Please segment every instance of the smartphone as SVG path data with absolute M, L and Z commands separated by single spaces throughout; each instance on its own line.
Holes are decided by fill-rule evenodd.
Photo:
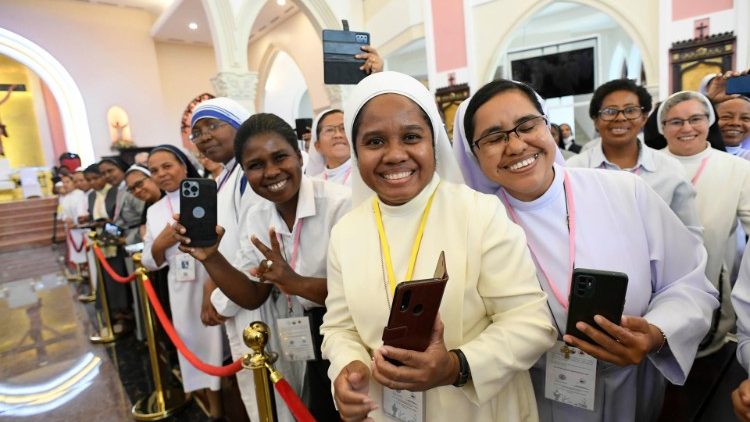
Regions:
M 445 263 L 444 251 L 440 253 L 434 277 L 430 279 L 402 282 L 396 286 L 388 323 L 384 329 L 382 338 L 384 345 L 423 352 L 429 344 L 431 332 L 437 315 L 448 278 Z M 399 365 L 400 363 L 388 359 L 393 363 Z
M 108 222 L 106 222 L 103 229 L 106 234 L 114 238 L 121 237 L 123 233 L 123 229 L 116 225 Z
M 217 186 L 215 180 L 198 178 L 189 178 L 182 181 L 180 187 L 180 216 L 179 223 L 186 228 L 186 235 L 191 240 L 190 245 L 200 247 L 213 246 L 217 240 L 216 228 L 217 220 L 217 208 L 216 204 L 217 194 Z
M 569 297 L 569 306 L 566 333 L 593 344 L 597 344 L 576 328 L 576 322 L 582 321 L 596 328 L 600 327 L 594 320 L 594 315 L 601 315 L 616 324 L 620 324 L 625 302 L 628 280 L 627 274 L 620 272 L 606 271 L 578 268 L 573 273 Z
M 738 94 L 747 96 L 750 95 L 750 74 L 733 77 L 726 80 L 726 94 Z
M 348 30 L 348 24 L 345 24 L 345 30 L 322 30 L 324 69 L 324 84 L 356 84 L 367 76 L 364 71 L 358 69 L 363 65 L 365 60 L 355 58 L 354 55 L 362 53 L 361 46 L 370 44 L 370 34 L 363 32 L 354 32 Z

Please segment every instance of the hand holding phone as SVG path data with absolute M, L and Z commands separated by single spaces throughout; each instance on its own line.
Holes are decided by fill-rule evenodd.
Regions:
M 180 185 L 180 209 L 179 224 L 185 228 L 185 236 L 190 238 L 190 247 L 203 247 L 215 245 L 218 239 L 216 230 L 217 222 L 217 210 L 216 205 L 217 189 L 216 182 L 209 179 L 189 178 L 182 181 Z

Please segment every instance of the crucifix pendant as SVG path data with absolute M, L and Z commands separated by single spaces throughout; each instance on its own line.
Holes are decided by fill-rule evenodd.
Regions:
M 565 344 L 560 348 L 560 352 L 564 354 L 565 358 L 565 359 L 569 359 L 571 354 L 573 354 L 575 353 L 574 349 L 570 348 L 567 344 Z

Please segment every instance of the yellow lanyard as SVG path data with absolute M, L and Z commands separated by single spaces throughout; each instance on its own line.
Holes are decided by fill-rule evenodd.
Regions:
M 378 231 L 387 271 L 389 284 L 392 296 L 394 294 L 396 286 L 396 281 L 393 268 L 389 246 L 377 197 L 373 198 L 373 209 L 377 225 Z M 408 281 L 412 279 L 415 265 L 428 215 L 437 189 L 437 186 L 430 196 L 423 212 L 417 234 L 413 244 L 407 272 L 403 281 Z

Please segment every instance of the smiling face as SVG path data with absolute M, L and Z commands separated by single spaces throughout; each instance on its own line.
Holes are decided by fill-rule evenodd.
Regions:
M 295 150 L 282 136 L 274 132 L 267 132 L 252 136 L 244 143 L 242 151 L 242 166 L 249 183 L 254 191 L 264 198 L 280 206 L 296 201 L 302 176 L 302 161 L 301 154 Z
M 103 176 L 98 173 L 88 172 L 84 173 L 85 177 L 91 188 L 98 191 L 104 188 L 107 182 Z
M 75 187 L 80 190 L 84 192 L 88 191 L 90 188 L 89 182 L 87 181 L 85 175 L 81 172 L 77 172 L 73 174 L 73 179 L 75 183 Z
M 676 127 L 668 123 L 664 125 L 663 133 L 667 141 L 669 151 L 676 155 L 683 156 L 692 156 L 702 151 L 707 148 L 707 138 L 709 126 L 706 116 L 706 112 L 705 105 L 700 101 L 696 99 L 688 99 L 677 104 L 670 109 L 663 118 L 668 122 L 674 119 L 681 119 L 686 120 L 702 116 L 701 121 L 695 124 L 691 124 L 686 121 L 681 125 Z
M 721 103 L 717 106 L 717 110 L 719 127 L 723 137 L 724 144 L 728 146 L 737 146 L 746 138 L 750 136 L 750 101 L 740 98 L 736 98 Z
M 209 159 L 217 163 L 228 163 L 234 156 L 234 138 L 236 133 L 236 129 L 226 122 L 211 118 L 205 118 L 197 121 L 193 127 L 192 132 L 202 133 L 202 135 L 196 138 L 194 142 L 199 151 Z
M 643 113 L 639 118 L 632 120 L 626 119 L 623 113 L 618 113 L 614 120 L 606 121 L 599 116 L 594 120 L 594 124 L 601 137 L 604 146 L 620 147 L 628 144 L 637 142 L 637 135 L 646 122 L 647 116 Z M 602 99 L 601 109 L 610 108 L 621 110 L 631 107 L 640 107 L 638 96 L 632 92 L 624 90 L 618 90 L 607 95 Z
M 555 155 L 555 144 L 551 134 L 544 122 L 539 118 L 540 123 L 531 131 L 524 133 L 520 132 L 520 137 L 513 133 L 510 134 L 508 143 L 498 148 L 474 149 L 483 173 L 491 180 L 501 185 L 514 198 L 524 201 L 531 201 L 541 196 L 550 186 L 554 178 L 553 164 Z M 473 117 L 474 127 L 474 140 L 478 139 L 486 134 L 499 130 L 510 130 L 523 121 L 541 114 L 529 98 L 519 89 L 510 89 L 496 95 L 479 107 Z
M 359 118 L 360 122 L 355 141 L 359 171 L 365 184 L 376 192 L 381 201 L 390 205 L 402 205 L 418 195 L 432 179 L 436 167 L 432 132 L 425 119 L 423 110 L 415 103 L 406 97 L 396 94 L 384 94 L 373 98 L 361 109 Z
M 147 203 L 154 203 L 160 198 L 161 194 L 157 185 L 146 175 L 138 171 L 135 171 L 128 173 L 125 179 L 129 191 L 137 198 Z
M 178 189 L 181 181 L 187 178 L 187 168 L 178 160 L 174 154 L 166 151 L 156 151 L 149 156 L 148 165 L 152 178 L 159 188 L 167 192 L 172 192 Z
M 320 132 L 315 147 L 320 154 L 325 158 L 327 168 L 333 168 L 337 167 L 349 159 L 351 153 L 349 143 L 343 128 L 343 113 L 334 112 L 325 116 L 318 124 Z
M 124 172 L 119 167 L 108 161 L 104 161 L 99 164 L 99 169 L 107 183 L 113 186 L 118 186 L 124 179 Z
M 65 175 L 61 177 L 61 180 L 63 184 L 63 188 L 65 193 L 69 193 L 74 191 L 76 189 L 74 180 L 73 180 L 72 176 L 69 176 Z

